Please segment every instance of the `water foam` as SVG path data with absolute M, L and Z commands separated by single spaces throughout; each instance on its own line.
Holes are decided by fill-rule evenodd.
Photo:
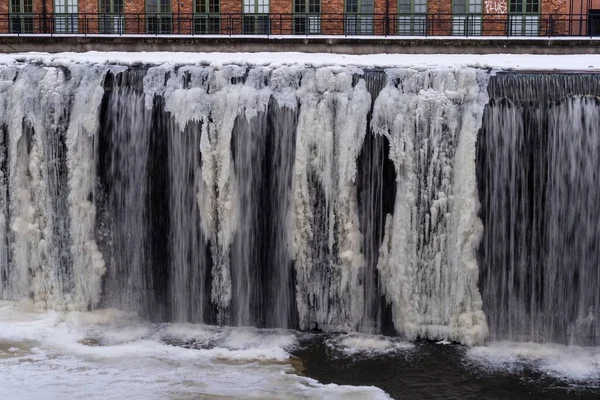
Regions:
M 389 399 L 387 395 L 379 389 L 371 387 L 338 386 L 333 384 L 323 385 L 313 379 L 297 376 L 288 360 L 290 355 L 283 349 L 295 344 L 295 334 L 283 331 L 225 328 L 189 324 L 157 325 L 137 320 L 128 314 L 114 310 L 101 310 L 91 313 L 70 312 L 60 313 L 53 312 L 37 313 L 19 311 L 14 304 L 2 303 L 0 307 L 0 374 L 3 395 L 9 398 L 87 398 L 94 399 L 145 398 L 152 399 L 212 396 L 225 396 L 251 398 L 274 398 Z M 192 349 L 165 343 L 163 339 L 167 336 L 180 339 L 207 338 L 217 345 L 211 348 Z
M 340 351 L 346 355 L 351 355 L 368 357 L 411 350 L 415 348 L 414 344 L 395 338 L 377 335 L 370 335 L 354 333 L 352 334 L 346 334 L 334 337 L 327 340 L 327 345 L 334 350 Z
M 592 347 L 567 346 L 558 344 L 520 343 L 501 341 L 503 342 L 493 342 L 486 346 L 468 349 L 467 357 L 472 361 L 491 370 L 519 371 L 525 368 L 529 368 L 556 379 L 578 382 L 585 381 L 595 381 L 600 383 L 600 348 Z

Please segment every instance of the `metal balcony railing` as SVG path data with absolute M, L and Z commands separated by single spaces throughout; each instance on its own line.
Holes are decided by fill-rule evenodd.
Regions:
M 45 13 L 41 14 L 0 14 L 0 34 L 65 34 L 88 35 L 100 34 L 109 35 L 293 35 L 390 36 L 460 36 L 464 37 L 483 36 L 537 36 L 548 37 L 571 36 L 600 36 L 600 15 L 588 14 L 377 14 L 345 13 L 233 14 L 194 14 L 172 13 L 116 14 L 59 14 Z

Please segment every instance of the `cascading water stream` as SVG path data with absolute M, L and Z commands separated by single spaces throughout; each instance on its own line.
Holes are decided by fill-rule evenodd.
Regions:
M 365 259 L 365 266 L 361 277 L 364 283 L 365 309 L 359 330 L 368 333 L 374 333 L 383 332 L 389 334 L 395 334 L 391 315 L 391 310 L 384 297 L 378 277 L 377 265 L 379 260 L 379 249 L 383 241 L 386 216 L 392 214 L 396 195 L 395 188 L 396 173 L 393 162 L 389 158 L 389 140 L 383 135 L 374 135 L 371 129 L 365 137 L 358 163 L 357 185 L 359 205 L 360 225 L 363 236 L 363 252 Z M 387 84 L 387 77 L 385 71 L 366 71 L 364 76 L 365 82 L 372 99 L 376 99 Z M 371 120 L 373 111 L 372 107 L 367 119 Z
M 103 109 L 102 124 L 98 136 L 99 148 L 98 153 L 99 159 L 98 164 L 100 211 L 98 231 L 97 236 L 102 238 L 100 247 L 107 260 L 107 272 L 104 279 L 104 300 L 106 305 L 131 310 L 140 311 L 146 316 L 154 307 L 152 295 L 154 287 L 151 271 L 147 266 L 151 265 L 149 237 L 153 228 L 149 222 L 149 214 L 150 178 L 149 174 L 151 138 L 153 131 L 159 136 L 165 135 L 153 124 L 152 113 L 145 108 L 145 97 L 141 85 L 145 70 L 132 70 L 118 75 L 107 94 Z
M 490 86 L 491 102 L 487 109 L 478 147 L 480 195 L 482 199 L 485 230 L 480 256 L 482 293 L 493 339 L 553 342 L 572 344 L 598 345 L 600 341 L 600 322 L 596 316 L 600 301 L 600 229 L 598 223 L 600 196 L 600 79 L 595 75 L 517 75 L 498 75 Z
M 18 64 L 0 67 L 0 298 L 27 301 L 38 308 L 71 309 L 114 307 L 134 311 L 151 320 L 311 329 L 317 322 L 321 329 L 395 334 L 408 338 L 450 339 L 469 344 L 482 343 L 489 332 L 493 339 L 554 341 L 597 344 L 598 270 L 600 232 L 594 223 L 598 201 L 598 102 L 595 78 L 553 75 L 532 77 L 490 74 L 484 70 L 460 69 L 363 71 L 355 68 L 165 66 L 145 68 L 84 65 L 59 67 Z

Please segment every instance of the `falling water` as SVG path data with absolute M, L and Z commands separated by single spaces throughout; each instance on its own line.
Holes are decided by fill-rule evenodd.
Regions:
M 364 142 L 358 162 L 358 169 L 357 182 L 359 205 L 360 224 L 363 235 L 363 250 L 365 261 L 364 269 L 361 277 L 364 283 L 365 310 L 359 329 L 364 332 L 371 333 L 385 332 L 391 334 L 395 334 L 391 318 L 391 310 L 383 295 L 378 277 L 377 266 L 379 258 L 379 248 L 383 240 L 386 216 L 392 214 L 396 195 L 395 190 L 395 182 L 396 176 L 393 162 L 389 158 L 389 141 L 385 136 L 372 134 L 372 129 L 365 137 Z M 365 82 L 372 99 L 376 99 L 387 83 L 387 77 L 385 71 L 366 71 L 364 76 Z M 367 119 L 372 119 L 372 108 Z
M 0 67 L 0 298 L 24 301 L 35 308 L 74 309 L 113 307 L 134 311 L 146 319 L 309 329 L 317 322 L 322 329 L 394 334 L 408 338 L 450 339 L 473 345 L 492 338 L 598 344 L 599 229 L 593 218 L 598 214 L 598 79 L 592 76 L 507 74 L 490 77 L 487 71 L 466 68 L 425 70 L 399 69 L 373 71 L 347 67 L 158 66 L 150 68 L 84 65 L 52 67 L 24 63 Z
M 104 281 L 105 303 L 111 306 L 118 306 L 128 310 L 141 310 L 146 316 L 152 307 L 150 295 L 153 282 L 150 269 L 146 268 L 151 262 L 149 255 L 150 245 L 148 236 L 152 233 L 148 220 L 149 166 L 151 133 L 156 129 L 158 135 L 165 134 L 152 125 L 152 114 L 145 109 L 145 97 L 140 84 L 145 71 L 135 70 L 119 74 L 110 87 L 102 108 L 101 127 L 98 136 L 99 147 L 98 154 L 99 159 L 98 164 L 100 211 L 99 221 L 103 222 L 98 229 L 98 236 L 102 238 L 100 245 L 101 251 L 106 255 L 107 271 Z
M 600 229 L 598 224 L 600 188 L 600 81 L 595 75 L 518 75 L 498 75 L 490 85 L 491 102 L 486 112 L 478 149 L 480 194 L 482 199 L 485 234 L 480 256 L 482 293 L 493 339 L 501 339 L 597 345 L 600 339 L 600 322 L 596 316 L 600 301 L 600 247 Z

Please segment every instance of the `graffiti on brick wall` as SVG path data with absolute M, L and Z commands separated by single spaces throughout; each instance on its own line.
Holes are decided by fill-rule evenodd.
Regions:
M 487 14 L 506 14 L 508 9 L 507 4 L 507 0 L 486 0 L 485 3 L 485 10 Z

